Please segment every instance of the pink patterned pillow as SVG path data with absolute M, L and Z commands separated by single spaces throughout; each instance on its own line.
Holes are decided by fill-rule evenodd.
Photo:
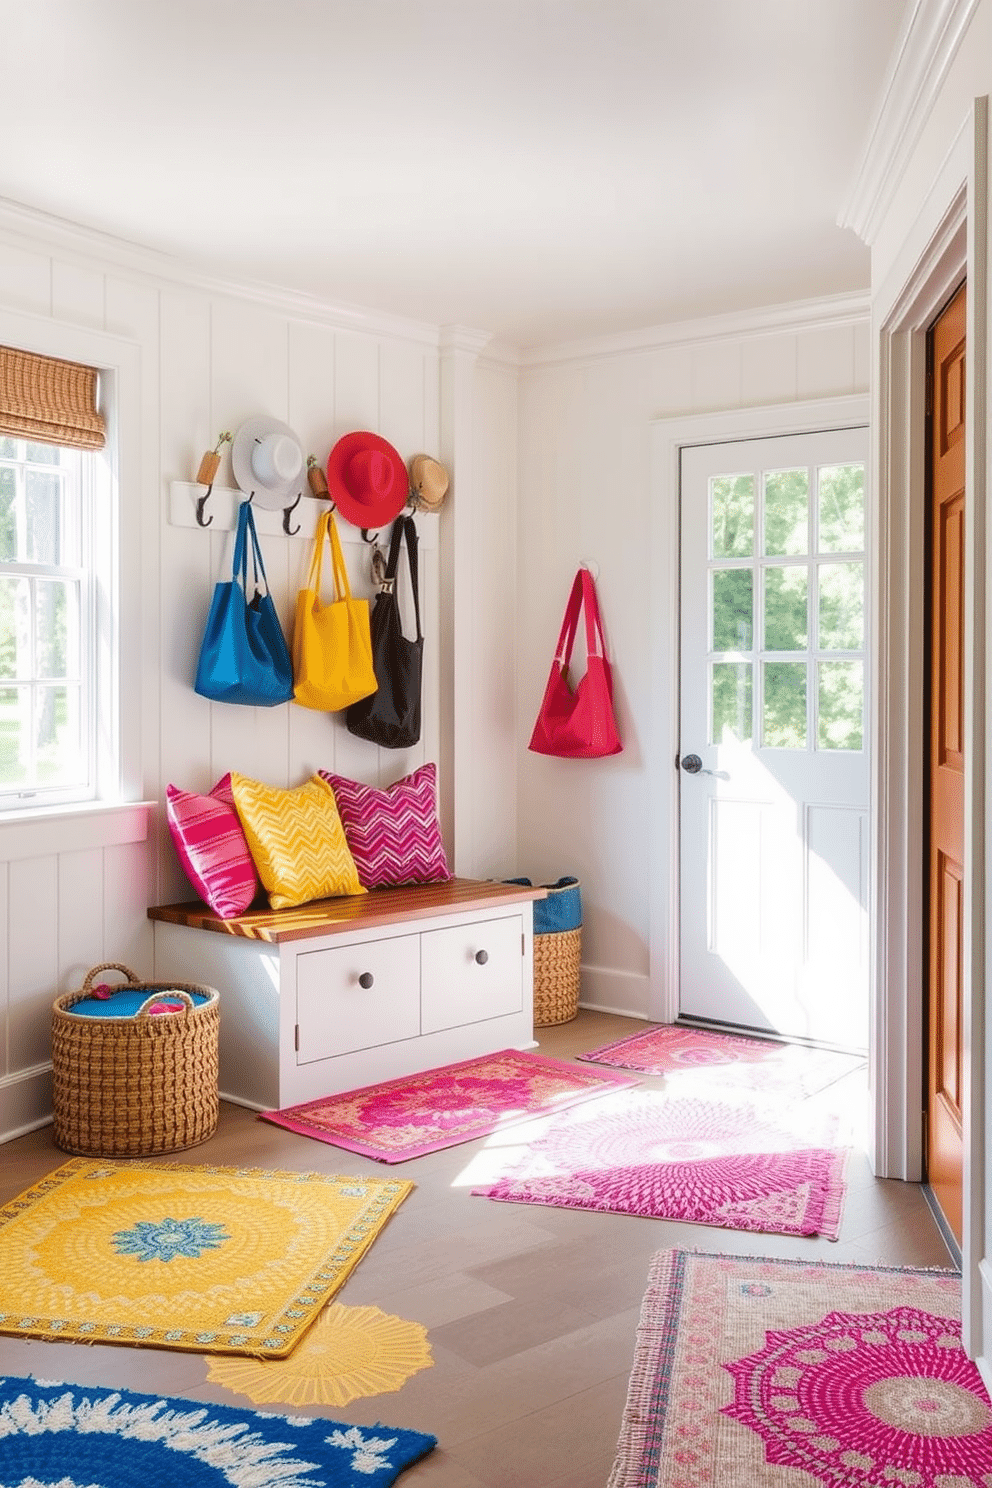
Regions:
M 206 796 L 184 791 L 171 784 L 167 786 L 167 819 L 177 853 L 190 882 L 197 893 L 219 917 L 226 919 L 245 913 L 260 890 L 257 874 L 235 806 L 228 772 Z
M 348 845 L 354 858 L 361 883 L 366 888 L 446 881 L 451 878 L 440 833 L 436 802 L 436 765 L 430 762 L 385 789 L 379 789 L 327 772 L 319 772 L 333 789 Z

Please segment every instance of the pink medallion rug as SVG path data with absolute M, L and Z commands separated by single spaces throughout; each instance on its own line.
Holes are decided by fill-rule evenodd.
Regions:
M 582 1060 L 652 1075 L 704 1075 L 711 1071 L 721 1084 L 806 1096 L 819 1091 L 866 1064 L 862 1056 L 749 1037 L 739 1037 L 675 1025 L 662 1025 L 641 1031 L 578 1057 Z
M 504 1126 L 550 1114 L 637 1082 L 629 1077 L 591 1070 L 533 1053 L 507 1050 L 264 1114 L 261 1118 L 301 1134 L 386 1163 L 396 1163 L 488 1135 Z
M 643 1089 L 613 1096 L 592 1106 L 554 1118 L 494 1181 L 471 1191 L 498 1200 L 618 1213 L 754 1231 L 838 1238 L 843 1200 L 847 1150 L 837 1146 L 839 1121 L 835 1113 L 811 1115 L 792 1109 L 776 1109 L 747 1100 L 737 1102 L 680 1097 Z
M 963 1352 L 960 1339 L 960 1279 L 954 1272 L 868 1267 L 670 1251 L 655 1255 L 643 1304 L 617 1455 L 607 1488 L 793 1488 L 820 1483 L 833 1488 L 986 1488 L 992 1480 L 992 1409 L 978 1370 Z

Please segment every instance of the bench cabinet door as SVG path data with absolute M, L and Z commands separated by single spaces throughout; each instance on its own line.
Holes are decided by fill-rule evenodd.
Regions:
M 523 1004 L 523 921 L 519 915 L 485 920 L 421 934 L 421 1026 L 424 1034 L 520 1012 Z
M 420 1034 L 419 936 L 414 934 L 326 948 L 297 956 L 297 979 L 298 1065 L 414 1037 Z

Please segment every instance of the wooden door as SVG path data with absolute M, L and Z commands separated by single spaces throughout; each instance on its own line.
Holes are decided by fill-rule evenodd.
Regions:
M 963 971 L 964 745 L 963 678 L 965 471 L 965 354 L 966 292 L 963 285 L 931 327 L 929 342 L 929 491 L 928 495 L 929 679 L 927 927 L 928 935 L 927 999 L 928 1055 L 926 1164 L 928 1181 L 943 1214 L 959 1245 L 962 1239 Z

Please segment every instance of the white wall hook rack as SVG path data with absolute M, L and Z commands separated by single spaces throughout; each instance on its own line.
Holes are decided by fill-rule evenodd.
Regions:
M 204 518 L 211 516 L 212 520 L 207 527 L 197 522 L 197 507 L 207 490 L 201 484 L 173 481 L 170 484 L 169 521 L 172 526 L 187 527 L 203 532 L 236 530 L 238 509 L 245 496 L 241 490 L 214 486 L 203 508 Z M 294 530 L 290 535 L 306 541 L 313 538 L 318 517 L 326 503 L 305 494 L 291 511 L 290 524 Z M 254 506 L 255 527 L 260 535 L 285 537 L 282 509 L 269 510 Z M 438 545 L 439 514 L 416 512 L 415 517 L 421 549 L 435 549 Z M 339 538 L 342 542 L 367 546 L 359 528 L 353 526 L 336 511 Z M 392 523 L 386 523 L 381 530 L 387 535 Z M 369 529 L 370 538 L 376 529 Z

